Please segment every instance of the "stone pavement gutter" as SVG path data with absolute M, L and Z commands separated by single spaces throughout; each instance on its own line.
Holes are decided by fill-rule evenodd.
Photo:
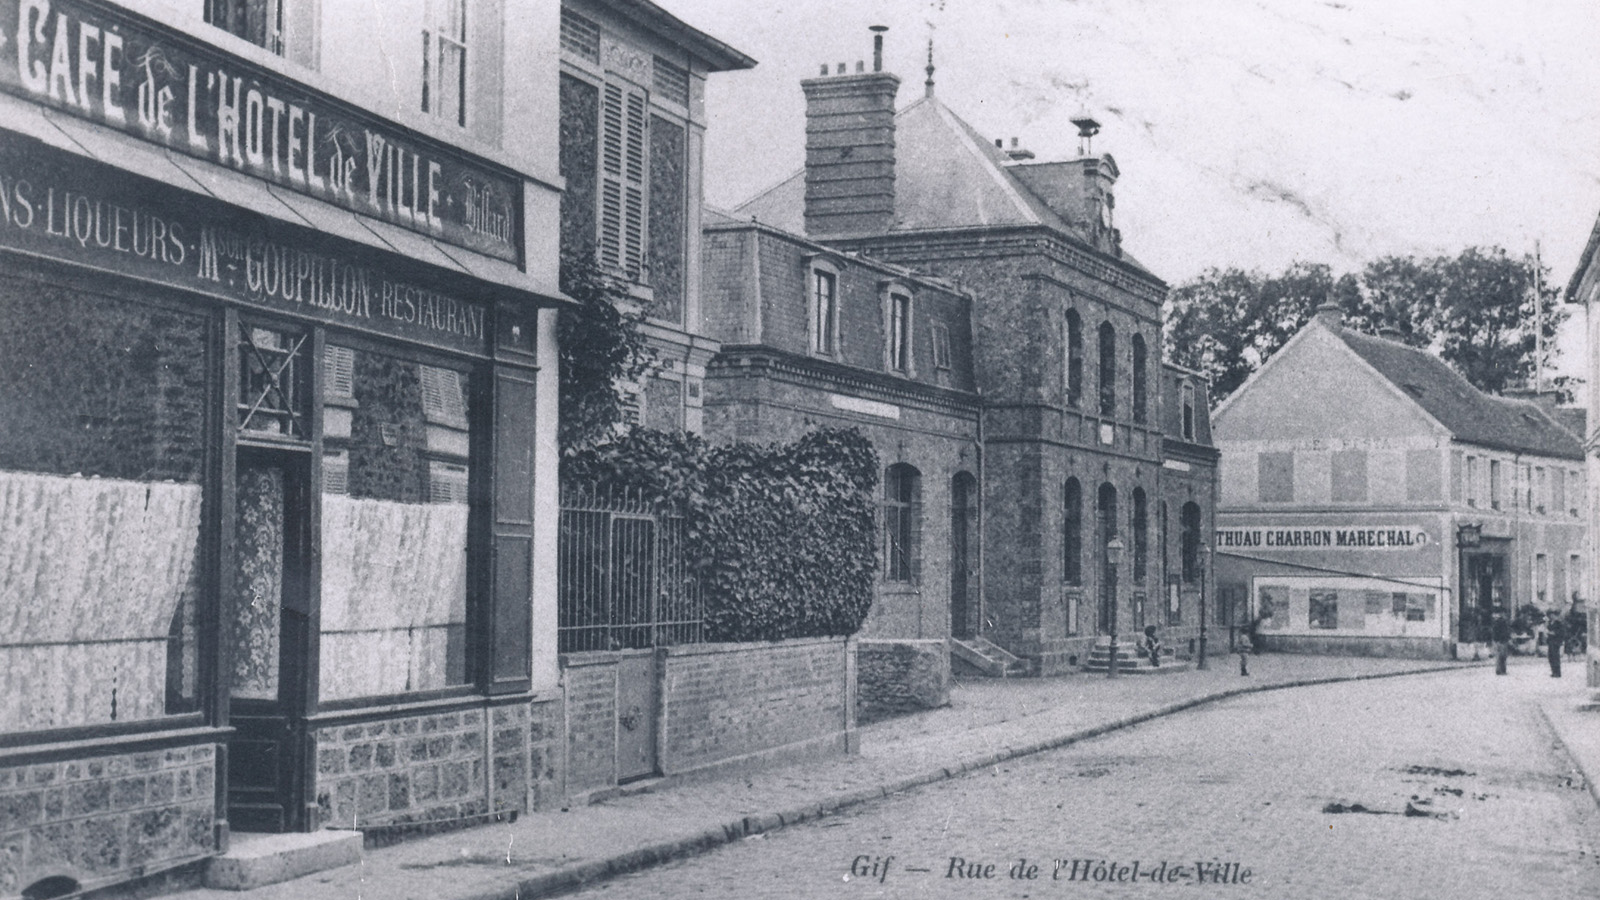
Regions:
M 1212 670 L 1138 679 L 1080 675 L 1041 679 L 966 682 L 952 692 L 952 706 L 865 726 L 861 756 L 823 760 L 627 795 L 593 806 L 524 816 L 516 823 L 428 837 L 365 853 L 360 864 L 242 893 L 206 890 L 184 891 L 177 900 L 382 897 L 393 900 L 416 896 L 449 900 L 528 900 L 555 895 L 821 817 L 847 808 L 1022 757 L 1062 747 L 1207 704 L 1252 693 L 1331 683 L 1458 670 L 1474 664 L 1270 655 L 1252 658 L 1249 682 L 1228 687 L 1230 657 L 1220 657 Z

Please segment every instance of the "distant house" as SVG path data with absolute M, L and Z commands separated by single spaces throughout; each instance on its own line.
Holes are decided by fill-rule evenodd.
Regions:
M 1218 580 L 1224 597 L 1247 604 L 1269 649 L 1448 658 L 1460 643 L 1484 640 L 1490 614 L 1530 604 L 1564 611 L 1586 593 L 1583 446 L 1544 403 L 1484 394 L 1436 356 L 1391 339 L 1345 329 L 1338 308 L 1328 305 L 1217 409 L 1213 424 L 1223 463 L 1216 541 Z
M 1587 312 L 1588 338 L 1587 382 L 1589 386 L 1586 422 L 1600 424 L 1600 308 L 1600 242 L 1600 220 L 1596 221 L 1578 265 L 1567 286 L 1567 302 L 1584 304 Z M 1590 687 L 1600 687 L 1600 616 L 1595 613 L 1594 604 L 1590 604 L 1588 644 L 1588 683 Z M 1578 432 L 1584 443 L 1586 470 L 1590 484 L 1600 484 L 1600 450 L 1586 428 Z M 1589 494 L 1583 514 L 1591 536 L 1600 535 L 1600 496 Z M 1589 567 L 1586 574 L 1586 597 L 1600 597 L 1600 571 L 1591 552 Z

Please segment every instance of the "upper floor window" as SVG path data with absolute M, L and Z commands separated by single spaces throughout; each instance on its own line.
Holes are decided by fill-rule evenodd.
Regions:
M 814 265 L 811 271 L 810 305 L 811 309 L 811 351 L 818 354 L 831 355 L 837 353 L 838 307 L 837 302 L 838 276 L 835 270 Z
M 1258 497 L 1260 502 L 1294 502 L 1294 456 L 1292 452 L 1263 452 L 1258 455 Z
M 1184 440 L 1191 441 L 1195 440 L 1195 408 L 1196 400 L 1194 386 L 1185 380 L 1181 389 L 1181 397 L 1182 435 Z
M 1466 502 L 1468 506 L 1475 508 L 1478 504 L 1480 491 L 1479 478 L 1479 458 L 1469 455 L 1466 459 Z
M 933 366 L 939 370 L 949 370 L 952 366 L 950 341 L 948 327 L 942 323 L 936 323 L 931 326 L 932 352 Z
M 285 52 L 284 32 L 285 28 L 284 0 L 206 0 L 204 18 L 206 22 L 280 56 Z
M 887 366 L 892 371 L 907 374 L 911 373 L 911 296 L 895 289 L 888 294 L 888 329 Z
M 1135 334 L 1132 339 L 1132 414 L 1135 422 L 1144 423 L 1147 419 L 1147 382 L 1146 378 L 1147 356 L 1146 344 L 1142 335 Z
M 599 255 L 603 265 L 620 269 L 632 280 L 645 282 L 647 263 L 644 253 L 646 178 L 646 139 L 648 99 L 644 91 L 624 82 L 610 81 L 604 85 L 601 109 L 601 172 L 599 222 Z
M 1489 504 L 1492 509 L 1500 509 L 1502 505 L 1502 466 L 1500 460 L 1489 460 L 1489 487 L 1488 496 Z
M 428 0 L 426 16 L 422 32 L 422 50 L 423 54 L 421 110 L 461 126 L 466 126 L 467 85 L 467 27 L 466 0 Z
M 1536 486 L 1534 498 L 1534 510 L 1539 513 L 1545 513 L 1549 505 L 1550 490 L 1546 469 L 1542 467 L 1535 467 L 1535 474 Z
M 1083 372 L 1083 339 L 1081 318 L 1075 310 L 1068 310 L 1066 314 L 1065 383 L 1067 405 L 1074 407 L 1079 406 L 1081 401 Z
M 1566 470 L 1559 468 L 1553 468 L 1553 500 L 1550 506 L 1550 512 L 1558 514 L 1563 513 L 1567 510 L 1566 493 Z
M 1103 416 L 1111 416 L 1115 414 L 1116 340 L 1113 326 L 1108 322 L 1103 322 L 1099 328 L 1099 413 Z

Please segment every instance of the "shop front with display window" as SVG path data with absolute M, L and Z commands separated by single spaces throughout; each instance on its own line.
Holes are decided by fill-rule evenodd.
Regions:
M 561 700 L 533 675 L 542 654 L 554 672 L 554 638 L 535 643 L 536 543 L 554 533 L 536 501 L 536 474 L 554 464 L 553 311 L 560 294 L 535 288 L 521 264 L 521 176 L 391 127 L 392 146 L 415 146 L 372 182 L 412 208 L 411 227 L 377 222 L 219 167 L 150 149 L 136 139 L 1 95 L 0 102 L 0 520 L 0 898 L 39 886 L 90 889 L 194 863 L 226 849 L 230 832 L 442 829 L 512 816 L 551 794 Z M 362 127 L 333 140 L 372 139 L 384 123 L 310 93 L 303 106 Z M 483 215 L 484 203 L 498 209 L 495 229 L 458 241 L 429 217 Z M 478 206 L 429 202 L 426 194 L 465 183 Z M 135 21 L 120 25 L 126 42 L 138 38 Z

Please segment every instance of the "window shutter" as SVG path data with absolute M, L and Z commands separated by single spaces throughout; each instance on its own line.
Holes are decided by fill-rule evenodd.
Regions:
M 605 84 L 602 117 L 602 167 L 600 241 L 600 260 L 603 265 L 619 269 L 631 280 L 644 281 L 645 261 L 644 245 L 645 225 L 646 138 L 648 102 L 643 92 L 616 82 Z

